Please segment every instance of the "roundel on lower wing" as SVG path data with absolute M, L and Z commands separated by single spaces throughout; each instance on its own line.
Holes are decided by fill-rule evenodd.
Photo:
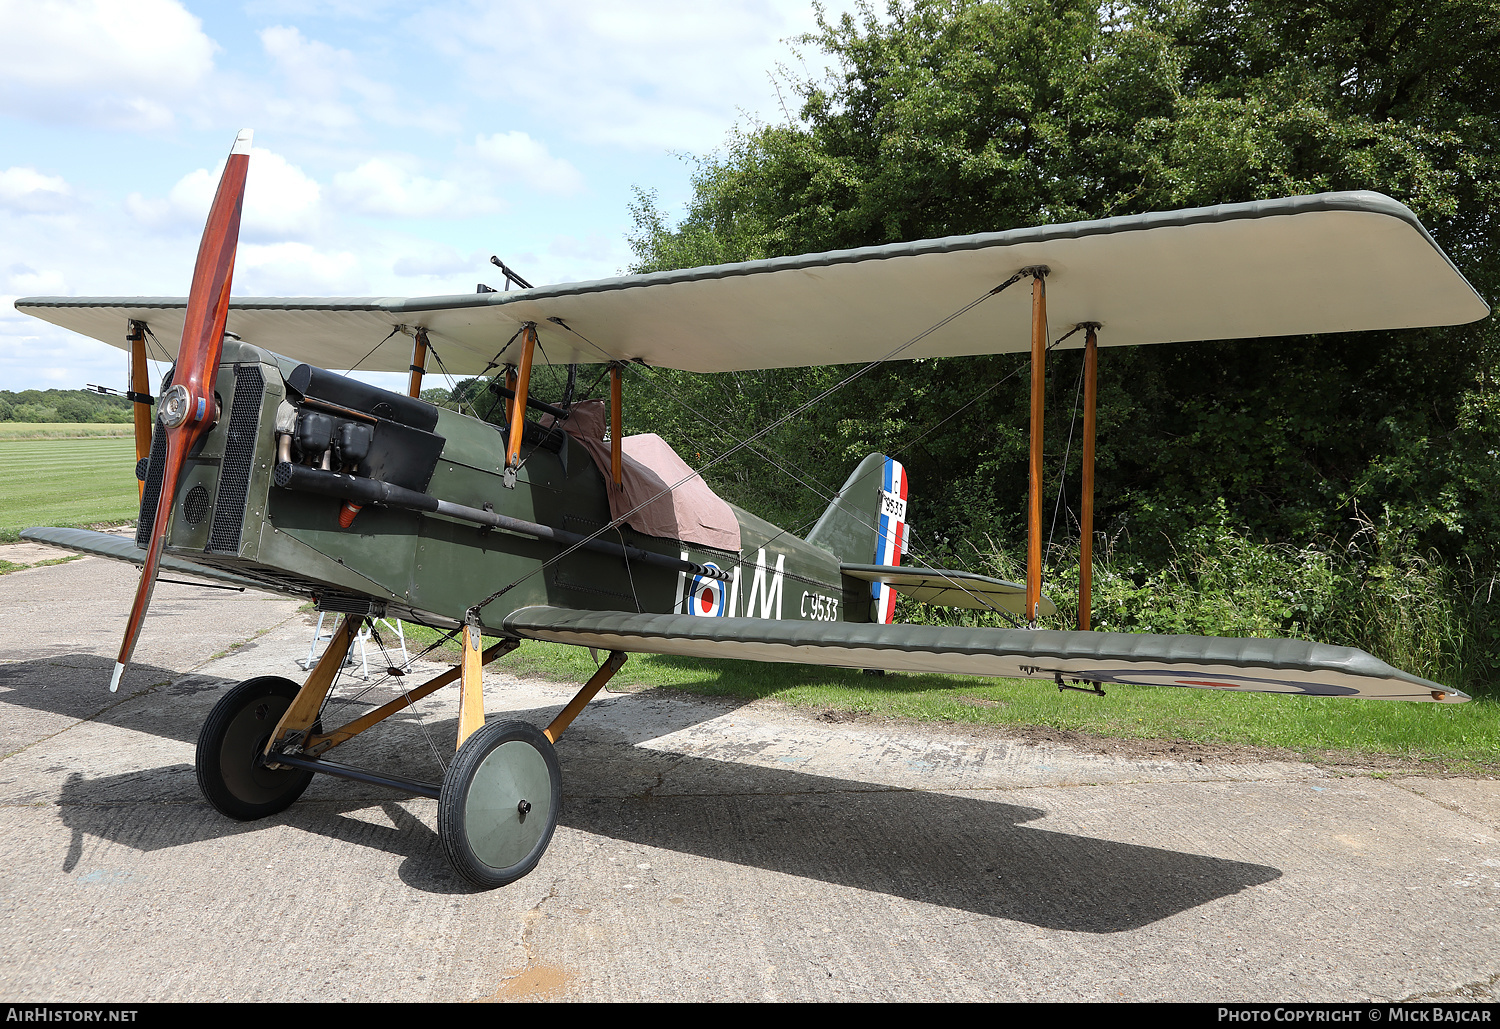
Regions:
M 726 583 L 720 580 L 700 575 L 694 575 L 688 597 L 688 610 L 693 616 L 720 617 L 725 615 L 727 603 Z M 718 571 L 717 566 L 711 563 L 704 566 Z

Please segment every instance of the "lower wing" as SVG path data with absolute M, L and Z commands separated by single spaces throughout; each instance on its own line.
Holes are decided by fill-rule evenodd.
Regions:
M 539 606 L 519 609 L 503 620 L 503 632 L 520 637 L 611 650 L 709 658 L 724 658 L 914 672 L 1045 679 L 1058 682 L 1149 685 L 1320 696 L 1451 702 L 1468 701 L 1466 694 L 1401 671 L 1360 650 L 1301 641 L 1067 631 L 815 622 L 571 610 Z
M 20 535 L 24 541 L 41 543 L 87 555 L 98 556 L 140 565 L 144 563 L 146 551 L 136 546 L 134 538 L 75 528 L 37 527 L 23 530 Z M 265 583 L 219 569 L 170 556 L 163 556 L 161 563 L 161 570 L 181 574 L 188 574 L 238 587 L 266 592 L 278 592 Z

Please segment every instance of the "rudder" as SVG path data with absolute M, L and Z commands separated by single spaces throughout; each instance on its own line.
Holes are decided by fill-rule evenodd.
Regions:
M 907 514 L 908 482 L 904 466 L 893 458 L 879 454 L 870 454 L 859 464 L 806 538 L 808 542 L 829 551 L 845 563 L 899 565 L 907 544 Z M 890 625 L 894 616 L 895 590 L 883 583 L 871 583 L 872 621 Z

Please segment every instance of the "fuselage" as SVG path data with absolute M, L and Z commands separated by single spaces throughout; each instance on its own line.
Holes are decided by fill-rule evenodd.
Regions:
M 869 621 L 872 607 L 868 584 L 841 576 L 838 557 L 736 507 L 741 550 L 732 552 L 644 534 L 611 522 L 605 477 L 586 450 L 564 432 L 530 422 L 514 486 L 506 486 L 504 428 L 299 364 L 252 345 L 227 341 L 215 383 L 221 414 L 188 458 L 173 507 L 168 553 L 240 574 L 279 592 L 312 597 L 323 610 L 389 615 L 441 627 L 454 627 L 479 603 L 481 624 L 497 628 L 511 610 L 533 606 L 803 620 Z M 561 540 L 480 524 L 439 512 L 366 502 L 341 526 L 345 500 L 276 482 L 337 477 L 350 486 L 381 482 L 470 511 L 483 511 L 555 530 Z M 154 508 L 156 492 L 148 464 L 144 505 Z M 669 560 L 641 560 L 640 550 Z M 287 464 L 308 472 L 289 477 Z

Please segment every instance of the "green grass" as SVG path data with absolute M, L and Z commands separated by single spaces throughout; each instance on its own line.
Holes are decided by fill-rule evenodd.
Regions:
M 1393 757 L 1452 772 L 1500 769 L 1500 702 L 1483 698 L 1461 706 L 1295 697 L 1172 688 L 1109 686 L 1104 697 L 1059 690 L 1041 681 L 898 673 L 875 678 L 856 671 L 799 665 L 632 655 L 608 688 L 627 691 L 666 687 L 697 695 L 747 701 L 768 697 L 800 708 L 969 726 L 1054 728 L 1113 738 L 1179 740 L 1197 743 L 1282 748 L 1317 760 L 1331 753 Z M 586 649 L 530 641 L 495 664 L 498 670 L 581 685 L 596 668 Z M 407 625 L 408 646 L 414 653 L 442 636 L 438 631 Z M 456 646 L 445 653 L 450 660 L 459 657 Z
M 133 438 L 133 426 L 129 423 L 46 423 L 0 422 L 0 440 L 43 439 L 123 437 Z
M 126 437 L 106 437 L 59 439 L 19 439 L 0 435 L 0 542 L 15 541 L 21 529 L 37 525 L 68 526 L 129 522 L 137 516 L 139 503 L 134 469 L 135 455 L 133 439 Z
M 1330 751 L 1392 756 L 1460 768 L 1500 769 L 1500 702 L 1486 697 L 1464 705 L 1434 705 L 1232 694 L 1213 691 L 1111 686 L 1106 697 L 1062 692 L 1041 682 L 903 674 L 874 678 L 853 671 L 805 666 L 636 655 L 611 682 L 611 688 L 629 690 L 664 688 L 737 700 L 771 698 L 798 707 L 964 725 L 1016 727 L 1039 726 L 1112 737 L 1274 747 L 1314 756 Z M 20 529 L 34 525 L 85 525 L 132 521 L 138 509 L 130 426 L 0 423 L 0 541 L 15 540 Z M 500 662 L 507 671 L 572 683 L 583 683 L 595 668 L 585 649 L 530 642 Z M 409 625 L 409 642 L 415 652 L 442 634 Z M 23 432 L 100 432 L 91 438 L 17 438 Z M 0 573 L 16 569 L 6 562 Z
M 77 554 L 48 560 L 44 560 L 28 563 L 18 563 L 0 559 L 0 575 L 32 568 L 53 566 L 78 560 L 85 555 Z

